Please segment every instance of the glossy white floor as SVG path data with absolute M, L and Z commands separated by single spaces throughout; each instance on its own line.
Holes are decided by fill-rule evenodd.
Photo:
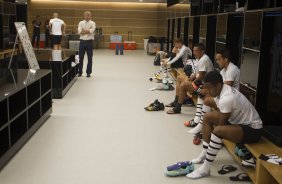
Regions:
M 163 172 L 165 166 L 180 161 L 193 159 L 203 148 L 192 144 L 192 136 L 187 133 L 188 129 L 183 126 L 184 121 L 192 118 L 196 109 L 192 107 L 184 107 L 182 115 L 168 115 L 164 112 L 145 112 L 143 108 L 157 98 L 166 104 L 173 99 L 174 92 L 156 91 L 152 92 L 147 90 L 157 84 L 149 82 L 149 78 L 157 68 L 152 66 L 153 58 L 146 55 L 144 51 L 127 51 L 124 56 L 115 56 L 113 51 L 107 50 L 95 50 L 93 69 L 93 77 L 89 79 L 85 77 L 79 78 L 64 98 L 60 100 L 54 100 L 53 109 L 53 114 L 30 140 L 6 166 L 0 173 L 0 184 L 158 184 L 207 183 L 211 184 L 230 183 L 229 176 L 236 175 L 242 171 L 225 149 L 222 149 L 212 168 L 212 176 L 199 180 L 190 180 L 186 177 L 172 178 L 164 177 Z M 221 177 L 217 173 L 223 164 L 232 164 L 240 170 Z

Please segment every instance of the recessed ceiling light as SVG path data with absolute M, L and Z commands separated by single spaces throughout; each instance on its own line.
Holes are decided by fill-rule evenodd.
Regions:
M 143 0 L 139 0 L 139 2 L 143 2 Z

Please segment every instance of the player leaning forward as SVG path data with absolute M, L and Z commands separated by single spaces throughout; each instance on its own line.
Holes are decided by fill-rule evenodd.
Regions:
M 187 175 L 188 178 L 195 179 L 201 178 L 210 175 L 210 167 L 215 158 L 222 146 L 222 138 L 232 142 L 241 144 L 252 143 L 259 141 L 262 131 L 263 123 L 253 105 L 248 101 L 246 97 L 237 90 L 223 83 L 223 79 L 219 72 L 213 71 L 206 75 L 204 82 L 204 87 L 209 95 L 215 99 L 216 103 L 213 108 L 216 109 L 205 114 L 203 128 L 203 149 L 199 156 L 191 161 L 196 164 L 203 163 L 197 170 Z

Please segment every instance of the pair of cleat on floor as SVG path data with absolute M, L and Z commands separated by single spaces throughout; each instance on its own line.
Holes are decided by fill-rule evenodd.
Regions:
M 150 111 L 160 111 L 165 109 L 164 104 L 158 101 L 158 99 L 155 100 L 155 101 L 148 106 L 144 108 L 145 110 Z

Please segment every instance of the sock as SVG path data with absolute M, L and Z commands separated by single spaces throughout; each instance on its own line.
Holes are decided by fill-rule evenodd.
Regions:
M 182 104 L 181 104 L 177 102 L 176 101 L 174 109 L 177 111 L 180 111 L 181 113 L 181 108 Z
M 196 114 L 194 118 L 194 122 L 198 124 L 200 120 L 202 111 L 203 103 L 203 99 L 199 98 L 197 99 Z
M 195 134 L 196 134 L 202 131 L 203 125 L 203 118 L 206 112 L 208 112 L 212 109 L 208 106 L 204 105 L 203 106 L 201 114 L 201 117 L 199 122 L 197 126 L 192 129 L 188 131 L 188 133 Z
M 214 160 L 215 158 L 222 146 L 222 141 L 220 138 L 213 134 L 211 134 L 211 139 L 207 150 L 206 157 L 205 161 L 204 161 L 203 165 L 193 172 L 187 175 L 188 178 L 195 179 L 196 179 L 211 175 L 210 174 L 210 168 L 211 164 Z
M 162 65 L 159 70 L 158 70 L 156 74 L 159 75 L 160 75 L 160 74 L 163 70 L 164 67 Z
M 178 98 L 180 97 L 176 96 L 175 97 L 175 98 L 173 102 L 175 105 L 178 101 Z
M 203 149 L 199 156 L 196 158 L 191 160 L 192 163 L 199 164 L 203 162 L 205 160 L 208 147 L 209 144 L 207 142 L 203 141 Z
M 167 67 L 165 67 L 163 68 L 164 76 L 166 79 L 168 76 Z

